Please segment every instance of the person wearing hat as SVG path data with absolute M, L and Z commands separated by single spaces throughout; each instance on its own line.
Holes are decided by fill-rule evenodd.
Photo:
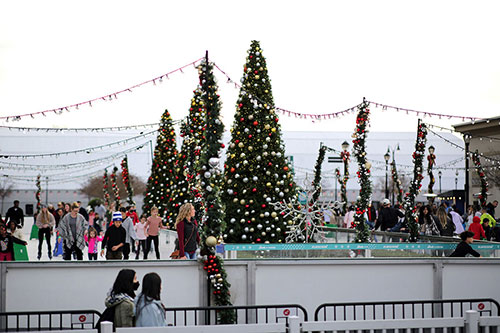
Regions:
M 378 230 L 379 226 L 381 231 L 390 231 L 397 223 L 399 218 L 405 215 L 399 210 L 390 207 L 390 202 L 387 198 L 382 201 L 382 206 L 379 212 L 379 214 L 375 225 L 374 230 Z
M 121 260 L 123 256 L 123 248 L 125 244 L 126 240 L 126 231 L 121 225 L 123 220 L 121 212 L 114 212 L 112 216 L 112 220 L 113 224 L 106 230 L 102 244 L 101 257 L 104 253 L 104 249 L 106 248 L 106 260 Z
M 51 234 L 53 233 L 53 229 L 55 225 L 55 218 L 45 205 L 41 205 L 41 212 L 37 215 L 36 220 L 36 224 L 38 228 L 38 237 L 39 241 L 38 248 L 38 254 L 37 259 L 39 260 L 41 259 L 43 242 L 44 236 L 47 243 L 48 251 L 48 255 L 49 259 L 52 259 L 51 245 L 50 242 Z
M 59 233 L 63 240 L 64 255 L 63 260 L 71 260 L 73 252 L 76 254 L 76 260 L 83 260 L 83 251 L 85 248 L 85 243 L 84 236 L 87 232 L 88 224 L 84 217 L 79 212 L 79 205 L 76 203 L 72 203 L 70 213 L 65 215 L 60 222 L 58 228 Z

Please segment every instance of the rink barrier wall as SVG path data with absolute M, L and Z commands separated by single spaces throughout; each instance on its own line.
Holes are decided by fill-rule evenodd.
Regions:
M 281 304 L 300 304 L 311 314 L 320 303 L 340 303 L 368 301 L 436 300 L 459 298 L 492 298 L 500 301 L 500 292 L 495 277 L 500 276 L 500 258 L 444 258 L 440 259 L 388 258 L 343 258 L 339 259 L 303 259 L 225 260 L 225 266 L 231 286 L 231 299 L 234 305 Z M 0 262 L 0 287 L 2 291 L 0 298 L 0 312 L 76 309 L 94 309 L 102 312 L 104 308 L 104 299 L 120 269 L 125 268 L 135 269 L 140 283 L 145 273 L 156 272 L 162 277 L 162 300 L 167 307 L 198 307 L 208 305 L 206 289 L 206 273 L 199 262 L 184 260 L 150 260 L 146 261 L 48 262 Z

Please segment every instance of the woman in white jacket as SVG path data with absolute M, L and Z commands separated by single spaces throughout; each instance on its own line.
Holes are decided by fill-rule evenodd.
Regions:
M 156 327 L 167 326 L 166 319 L 165 308 L 160 299 L 161 287 L 161 279 L 159 275 L 153 272 L 154 273 L 149 273 L 144 276 L 142 284 L 142 291 L 135 299 L 135 309 L 136 327 Z

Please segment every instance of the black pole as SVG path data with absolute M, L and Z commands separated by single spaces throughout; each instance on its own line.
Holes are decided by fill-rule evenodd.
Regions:
M 388 182 L 388 160 L 386 160 L 386 164 L 385 177 L 385 198 L 388 198 L 389 197 Z
M 470 143 L 468 137 L 467 139 L 467 134 L 463 135 L 465 146 L 465 184 L 464 188 L 465 192 L 465 202 L 464 213 L 466 210 L 470 203 L 469 196 L 470 196 L 469 191 L 470 191 L 469 186 L 469 145 Z

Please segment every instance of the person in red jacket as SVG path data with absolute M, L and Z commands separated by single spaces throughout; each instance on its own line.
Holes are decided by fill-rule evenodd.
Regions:
M 479 217 L 478 216 L 474 216 L 473 219 L 473 223 L 470 225 L 468 230 L 474 233 L 473 239 L 478 240 L 480 240 L 482 236 L 484 240 L 485 239 L 487 239 L 483 226 L 481 225 L 481 221 Z

